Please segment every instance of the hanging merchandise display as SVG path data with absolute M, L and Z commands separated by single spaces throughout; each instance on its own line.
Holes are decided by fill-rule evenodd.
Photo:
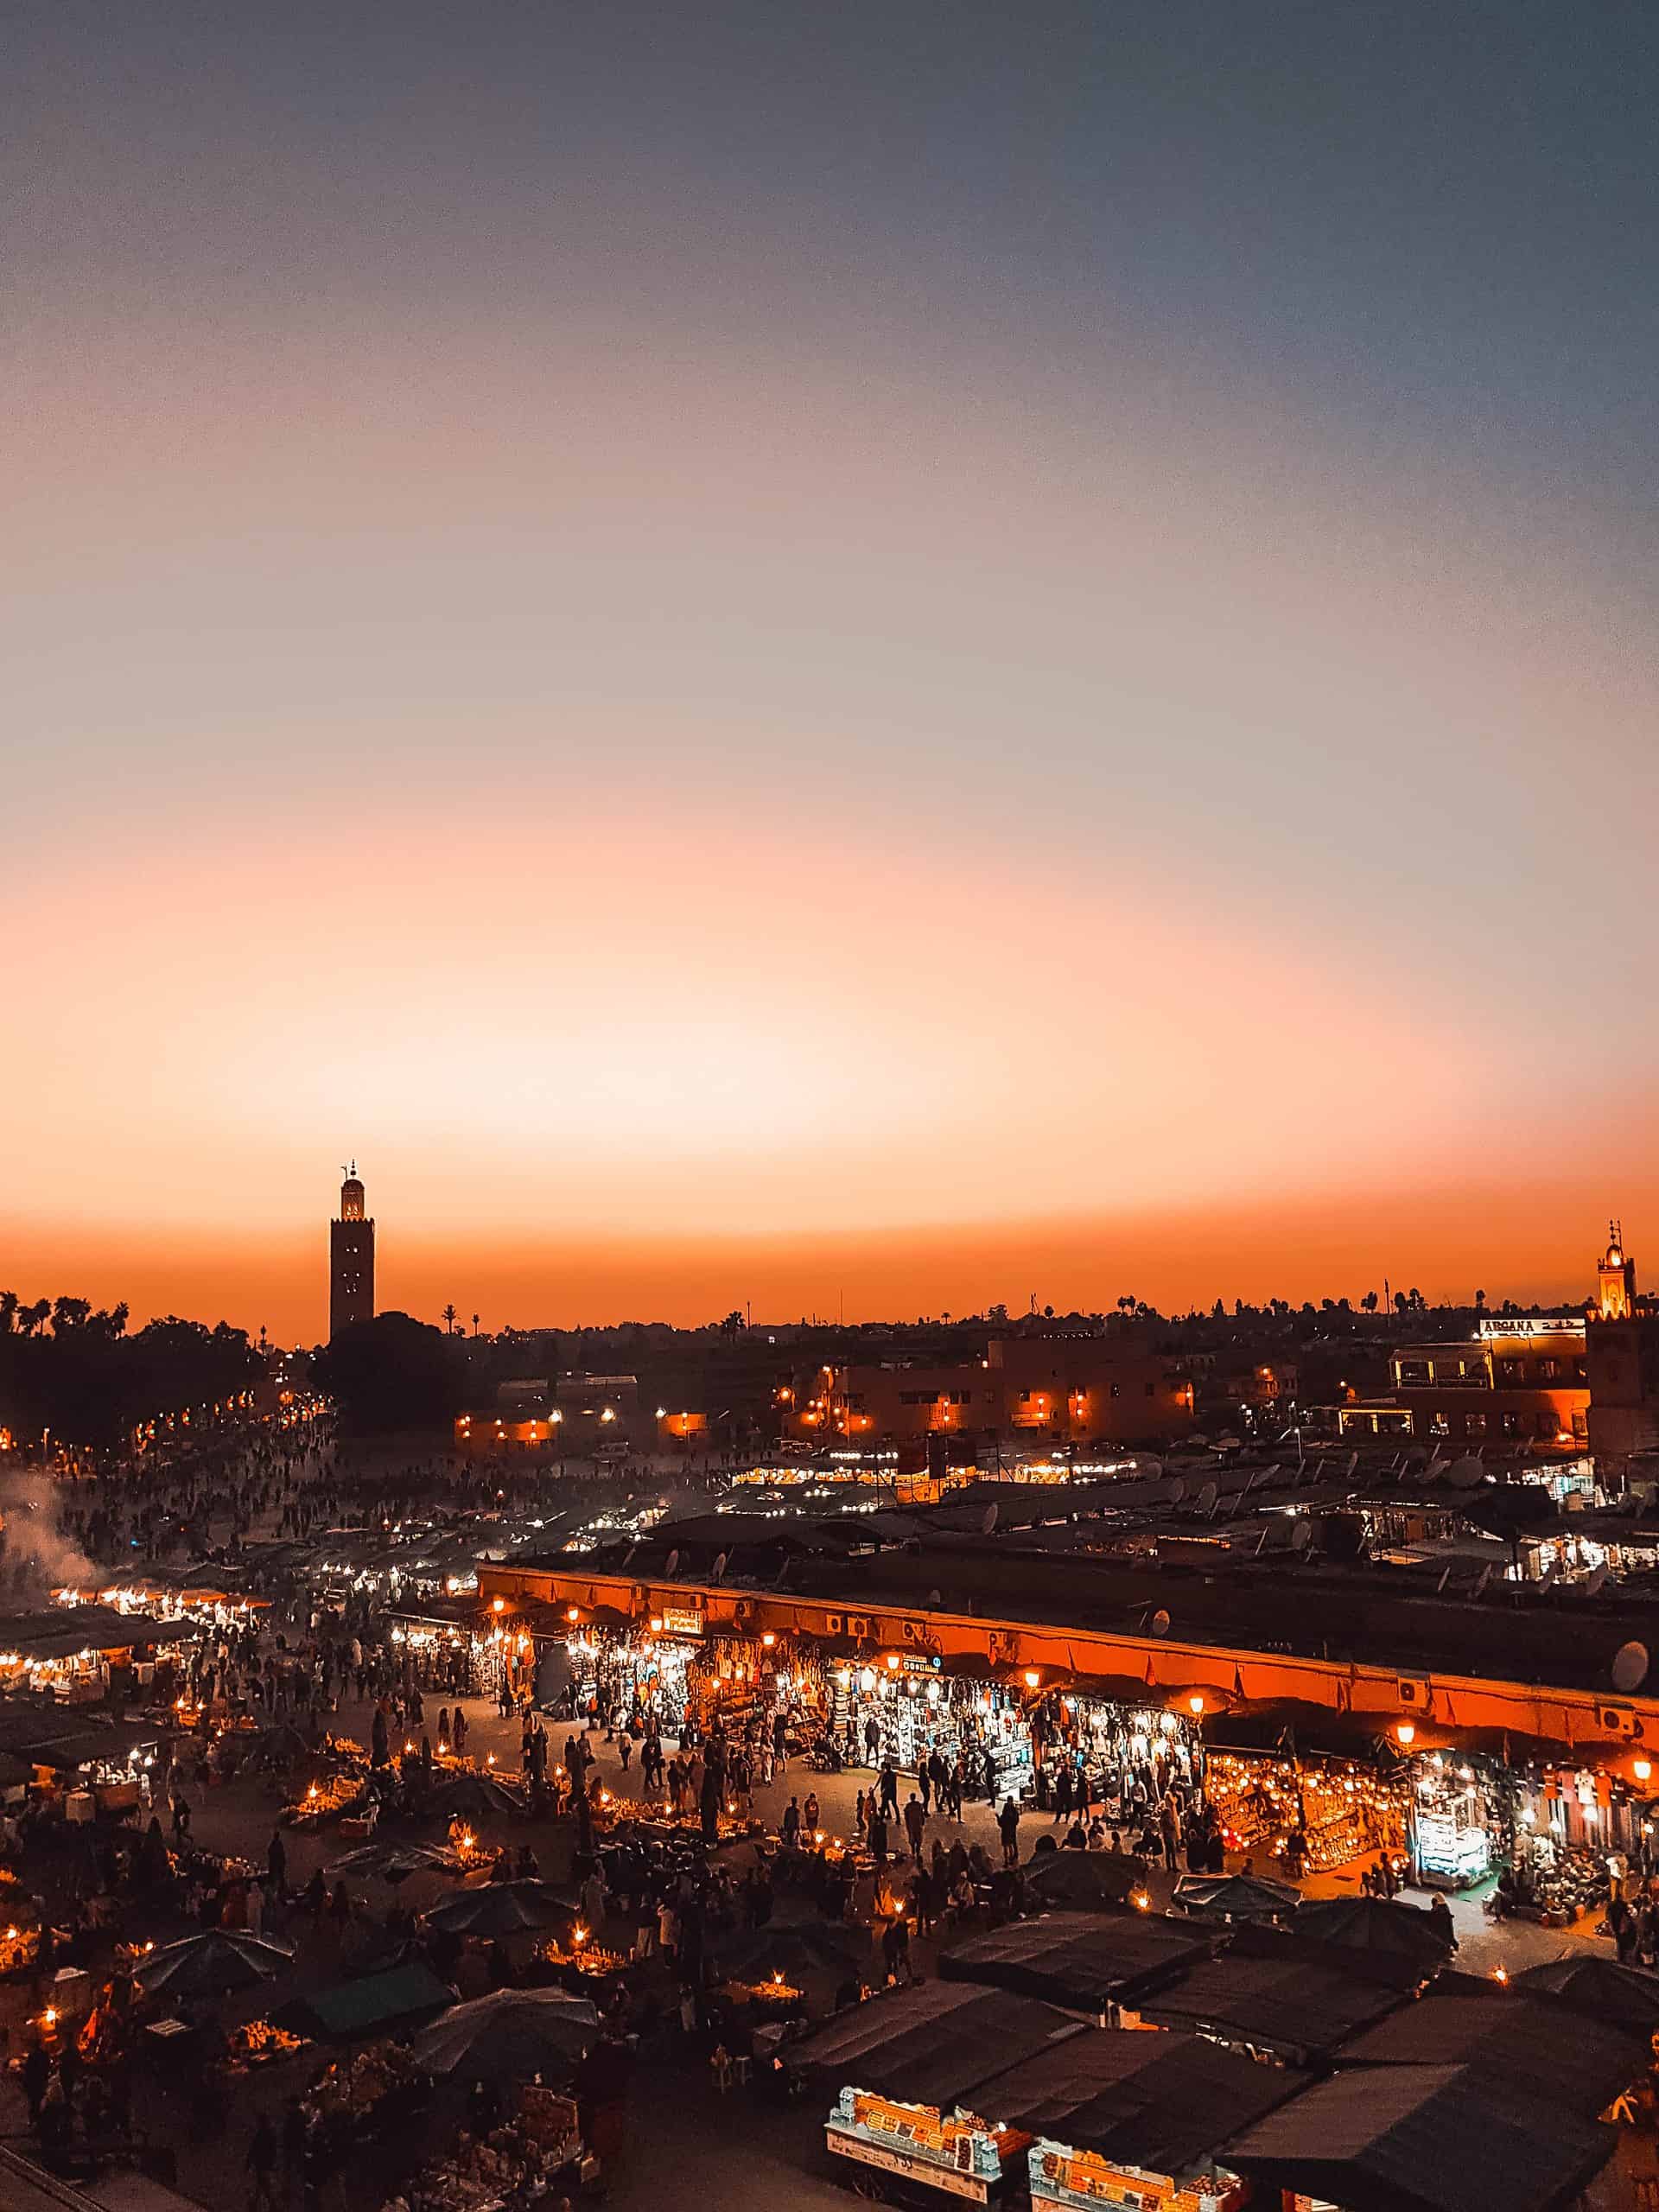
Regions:
M 1405 1779 L 1357 1763 L 1217 1752 L 1209 1758 L 1206 1774 L 1207 1791 L 1230 1851 L 1284 1861 L 1287 1871 L 1326 1872 L 1377 1852 L 1402 1853 L 1406 1847 L 1410 1795 Z

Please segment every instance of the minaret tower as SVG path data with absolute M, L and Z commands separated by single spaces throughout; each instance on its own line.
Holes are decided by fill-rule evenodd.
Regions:
M 1605 1256 L 1598 1264 L 1598 1303 L 1600 1318 L 1605 1321 L 1630 1319 L 1636 1305 L 1636 1274 L 1634 1261 L 1624 1253 L 1621 1223 L 1609 1221 L 1610 1242 Z
M 353 1160 L 341 1185 L 339 1217 L 331 1223 L 330 1310 L 330 1338 L 337 1336 L 346 1328 L 374 1317 L 374 1221 L 365 1214 L 365 1193 Z

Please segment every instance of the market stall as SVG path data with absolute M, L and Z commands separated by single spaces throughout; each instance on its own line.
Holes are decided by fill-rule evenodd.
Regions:
M 1403 1770 L 1385 1770 L 1371 1762 L 1283 1752 L 1261 1753 L 1214 1750 L 1206 1760 L 1205 1790 L 1228 1851 L 1274 1861 L 1291 1874 L 1326 1872 L 1382 1853 L 1401 1858 L 1406 1851 L 1412 1800 L 1409 1781 Z
M 938 2191 L 979 2206 L 1000 2202 L 1020 2174 L 1020 2163 L 1031 2138 L 991 2124 L 966 2111 L 946 2112 L 849 2087 L 843 2088 L 825 2123 L 825 2145 L 832 2157 L 882 2174 L 914 2203 L 928 2204 Z
M 193 1637 L 200 1631 L 194 1621 L 133 1618 L 102 1604 L 54 1605 L 44 1611 L 0 1617 L 0 1692 L 28 1691 L 53 1697 L 59 1704 L 79 1706 L 104 1702 L 116 1678 L 135 1681 L 140 1653 L 145 1664 L 156 1649 Z
M 493 2125 L 477 2132 L 463 2131 L 451 2151 L 422 2168 L 406 2185 L 404 2193 L 411 2212 L 501 2212 L 501 2207 L 545 2198 L 555 2202 L 594 2177 L 596 2169 L 583 2144 L 576 2101 L 540 2083 L 522 2083 L 512 2089 L 506 2113 Z

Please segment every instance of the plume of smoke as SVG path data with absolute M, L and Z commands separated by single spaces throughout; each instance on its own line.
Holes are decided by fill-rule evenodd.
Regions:
M 101 1574 L 63 1526 L 64 1499 L 61 1486 L 43 1475 L 18 1474 L 0 1481 L 0 1515 L 3 1516 L 4 1556 L 10 1580 L 16 1586 L 48 1595 L 66 1587 L 81 1589 L 98 1586 Z

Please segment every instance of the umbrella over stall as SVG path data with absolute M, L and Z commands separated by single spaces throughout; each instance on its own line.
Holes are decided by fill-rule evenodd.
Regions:
M 1378 1897 L 1335 1897 L 1302 1904 L 1296 1916 L 1296 1936 L 1340 1948 L 1401 1960 L 1426 1975 L 1432 1974 L 1446 1961 L 1452 1946 L 1426 1910 Z
M 1188 1875 L 1179 1878 L 1173 1898 L 1176 1909 L 1199 1916 L 1234 1921 L 1276 1921 L 1287 1919 L 1297 1911 L 1302 1901 L 1299 1891 L 1289 1885 L 1256 1875 L 1238 1874 L 1217 1876 Z
M 575 2063 L 599 2037 L 598 2012 L 592 2004 L 556 1989 L 501 1989 L 451 2008 L 434 2020 L 416 2039 L 412 2049 L 417 2063 L 431 2075 L 449 2075 L 464 2066 L 478 2077 L 506 2076 L 519 2078 L 555 2072 Z
M 290 1968 L 294 1955 L 286 1948 L 240 1931 L 216 1929 L 193 1935 L 158 1949 L 145 1958 L 134 1977 L 145 1995 L 162 1993 L 181 1996 L 216 1995 L 245 1988 Z
M 394 1885 L 419 1872 L 457 1874 L 464 1871 L 462 1861 L 454 1851 L 442 1847 L 413 1844 L 369 1844 L 356 1848 L 329 1865 L 325 1872 L 330 1881 L 347 1877 L 377 1878 Z
M 752 1979 L 781 1973 L 786 1977 L 828 1968 L 844 1974 L 871 1950 L 868 1930 L 825 1923 L 805 1923 L 799 1925 L 768 1926 L 719 1939 L 712 1947 L 720 1973 L 729 1977 Z
M 570 1919 L 575 1908 L 543 1881 L 528 1879 L 484 1885 L 447 1899 L 425 1916 L 428 1926 L 454 1935 L 500 1937 L 528 1930 L 547 1929 Z

